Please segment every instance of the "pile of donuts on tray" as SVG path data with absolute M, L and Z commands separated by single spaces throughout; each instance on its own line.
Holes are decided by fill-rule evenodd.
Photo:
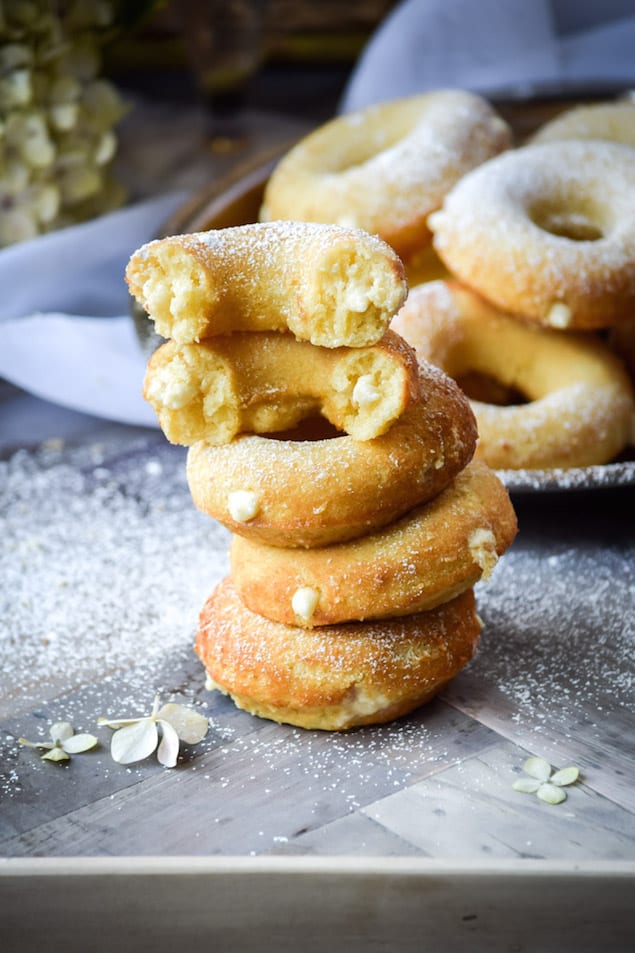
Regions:
M 261 216 L 266 219 L 293 217 L 355 225 L 381 236 L 396 249 L 406 264 L 411 290 L 407 301 L 392 325 L 425 358 L 451 374 L 471 398 L 480 431 L 477 455 L 499 470 L 583 467 L 612 461 L 632 441 L 634 404 L 630 375 L 635 374 L 635 102 L 604 102 L 568 109 L 538 129 L 527 143 L 515 148 L 510 128 L 483 98 L 458 90 L 439 90 L 336 118 L 304 139 L 281 160 L 267 184 Z
M 474 585 L 487 577 L 518 531 L 513 506 L 494 468 L 572 467 L 607 462 L 624 448 L 632 431 L 633 397 L 627 373 L 607 337 L 629 327 L 635 294 L 635 148 L 597 139 L 540 142 L 514 149 L 509 127 L 482 97 L 450 89 L 389 103 L 333 120 L 298 143 L 279 163 L 266 186 L 259 222 L 155 240 L 135 252 L 125 273 L 131 290 L 166 341 L 149 360 L 144 390 L 169 441 L 188 446 L 186 475 L 195 506 L 231 530 L 230 575 L 215 588 L 202 610 L 196 648 L 212 686 L 255 715 L 304 727 L 336 730 L 398 718 L 427 701 L 462 669 L 478 646 L 481 624 L 475 609 Z
M 144 392 L 169 440 L 189 447 L 186 474 L 195 505 L 231 530 L 230 576 L 217 585 L 202 611 L 196 648 L 213 686 L 230 695 L 238 706 L 261 716 L 305 727 L 336 730 L 395 718 L 426 702 L 466 664 L 478 644 L 481 624 L 475 610 L 474 584 L 487 575 L 516 534 L 516 516 L 504 486 L 485 464 L 472 462 L 477 430 L 468 401 L 453 380 L 426 362 L 419 364 L 412 348 L 387 326 L 407 296 L 403 263 L 387 244 L 364 231 L 332 225 L 284 221 L 249 225 L 157 240 L 135 252 L 126 270 L 130 286 L 168 340 L 149 359 Z

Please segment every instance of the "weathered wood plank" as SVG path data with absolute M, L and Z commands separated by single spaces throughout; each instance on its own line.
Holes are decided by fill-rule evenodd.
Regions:
M 129 953 L 171 953 L 175 949 L 197 949 L 203 941 L 215 950 L 248 953 L 274 950 L 278 953 L 321 953 L 326 949 L 359 953 L 418 953 L 443 950 L 447 953 L 552 953 L 631 953 L 635 939 L 632 905 L 633 868 L 550 867 L 531 863 L 484 865 L 436 863 L 424 858 L 361 858 L 266 858 L 189 858 L 172 863 L 169 858 L 136 859 L 129 867 L 123 859 L 100 861 L 99 866 L 77 859 L 40 870 L 0 874 L 0 900 L 3 910 L 3 950 L 7 953 L 39 953 L 44 949 L 62 949 L 67 953 L 109 953 L 119 947 Z M 28 908 L 25 912 L 25 888 L 28 892 Z
M 359 810 L 353 813 L 290 839 L 280 838 L 269 853 L 277 855 L 350 856 L 364 857 L 392 856 L 396 857 L 421 856 L 426 854 L 416 846 L 377 823 Z
M 526 530 L 499 564 L 489 585 L 478 587 L 479 612 L 486 623 L 478 656 L 444 693 L 444 699 L 516 743 L 555 762 L 573 758 L 585 771 L 595 789 L 635 812 L 635 723 L 632 706 L 635 668 L 635 590 L 631 571 L 635 561 L 635 545 L 628 526 L 617 529 L 611 544 L 602 539 L 608 528 L 604 520 L 590 529 L 584 524 L 574 548 L 561 523 L 550 527 L 546 513 Z
M 26 818 L 19 818 L 22 833 L 1 840 L 0 851 L 8 855 L 60 855 L 176 853 L 257 853 L 274 848 L 281 838 L 293 839 L 492 744 L 495 737 L 489 730 L 437 700 L 411 718 L 386 726 L 340 734 L 304 731 L 257 720 L 235 710 L 227 699 L 221 699 L 212 719 L 214 731 L 224 739 L 189 763 L 187 770 L 162 770 L 157 766 L 126 769 L 116 766 L 108 771 L 111 792 L 106 796 L 97 797 L 94 778 L 91 794 L 68 788 L 66 810 L 60 800 L 52 806 L 60 815 L 53 818 L 45 797 L 33 802 Z M 113 787 L 112 775 L 138 781 Z M 19 802 L 7 806 L 21 814 Z
M 516 792 L 512 786 L 527 753 L 506 741 L 380 801 L 376 801 L 361 810 L 372 819 L 431 856 L 478 859 L 499 858 L 570 860 L 635 860 L 635 834 L 632 814 L 580 783 L 568 788 L 568 801 L 558 805 L 548 805 L 535 796 Z

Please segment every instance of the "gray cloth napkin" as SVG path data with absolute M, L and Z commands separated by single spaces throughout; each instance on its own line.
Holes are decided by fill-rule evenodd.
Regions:
M 380 25 L 361 54 L 342 98 L 340 110 L 345 113 L 374 103 L 441 87 L 460 87 L 491 96 L 519 97 L 545 92 L 615 89 L 635 84 L 635 4 L 630 0 L 459 0 L 403 0 Z
M 236 163 L 306 132 L 305 122 L 265 113 L 245 114 L 247 133 L 243 152 L 214 155 L 210 150 L 206 114 L 199 108 L 174 107 L 161 103 L 137 103 L 120 130 L 119 173 L 135 201 L 116 212 L 0 250 L 0 376 L 35 395 L 65 407 L 119 422 L 156 426 L 156 416 L 140 397 L 147 355 L 135 335 L 124 271 L 132 251 L 155 236 L 172 213 L 198 190 L 231 171 Z
M 185 193 L 172 193 L 157 199 L 137 204 L 91 221 L 12 246 L 0 252 L 0 368 L 0 376 L 33 394 L 66 407 L 120 422 L 141 425 L 156 425 L 156 419 L 141 397 L 146 358 L 136 337 L 129 312 L 129 297 L 123 275 L 130 254 L 151 236 L 184 199 Z

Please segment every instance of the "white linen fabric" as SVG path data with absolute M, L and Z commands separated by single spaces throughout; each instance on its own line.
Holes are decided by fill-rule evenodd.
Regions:
M 146 359 L 135 333 L 129 310 L 129 297 L 123 275 L 128 260 L 133 251 L 149 238 L 183 201 L 187 193 L 174 193 L 139 203 L 80 225 L 71 227 L 6 248 L 0 254 L 0 376 L 35 395 L 66 407 L 123 423 L 156 425 L 156 418 L 140 396 Z
M 546 91 L 596 90 L 626 87 L 635 82 L 635 7 L 632 0 L 473 0 L 403 0 L 380 25 L 359 58 L 340 103 L 340 112 L 349 112 L 371 104 L 440 87 L 459 87 L 492 96 L 525 96 Z

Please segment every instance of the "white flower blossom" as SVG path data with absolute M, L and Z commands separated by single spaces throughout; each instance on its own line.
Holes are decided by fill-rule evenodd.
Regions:
M 45 753 L 41 755 L 41 759 L 55 762 L 68 761 L 71 755 L 85 752 L 95 747 L 98 743 L 98 739 L 93 734 L 85 733 L 75 734 L 70 722 L 62 721 L 53 724 L 48 732 L 52 741 L 38 742 L 33 742 L 21 737 L 17 742 L 28 747 L 46 749 Z
M 523 763 L 523 769 L 528 776 L 518 778 L 512 786 L 514 790 L 524 793 L 534 793 L 540 799 L 551 804 L 558 804 L 566 800 L 567 795 L 563 788 L 576 782 L 579 777 L 579 769 L 573 765 L 552 773 L 552 767 L 545 759 L 538 757 L 530 757 Z
M 157 754 L 158 761 L 167 768 L 176 766 L 180 741 L 190 744 L 196 744 L 204 738 L 209 728 L 209 722 L 206 717 L 182 705 L 170 703 L 161 706 L 158 694 L 154 700 L 152 711 L 149 715 L 136 718 L 98 719 L 98 724 L 108 726 L 114 729 L 111 744 L 111 755 L 118 764 L 129 764 L 143 760 L 151 755 L 158 747 Z

